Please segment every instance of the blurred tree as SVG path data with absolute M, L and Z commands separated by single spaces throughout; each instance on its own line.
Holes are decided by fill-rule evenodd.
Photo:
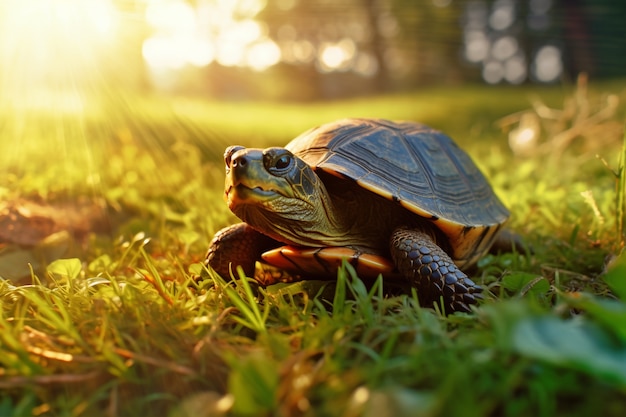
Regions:
M 269 2 L 265 9 L 258 17 L 266 23 L 271 37 L 277 41 L 282 50 L 284 63 L 299 68 L 298 72 L 304 81 L 315 86 L 321 96 L 337 95 L 337 84 L 342 85 L 351 93 L 369 93 L 383 89 L 385 85 L 385 71 L 382 65 L 382 41 L 377 29 L 376 17 L 380 12 L 377 0 L 341 0 L 337 1 L 319 0 L 300 1 L 294 0 Z
M 623 22 L 626 17 L 626 3 L 609 0 L 267 0 L 234 0 L 230 3 L 216 0 L 172 0 L 192 5 L 199 17 L 203 9 L 223 12 L 224 3 L 232 7 L 232 15 L 226 18 L 229 24 L 258 28 L 258 39 L 250 41 L 242 53 L 245 59 L 228 63 L 219 59 L 219 51 L 230 49 L 222 43 L 230 36 L 250 36 L 244 33 L 221 36 L 220 31 L 228 29 L 221 17 L 203 14 L 209 23 L 205 30 L 208 41 L 213 42 L 215 57 L 211 63 L 197 68 L 188 65 L 167 77 L 185 77 L 185 82 L 175 82 L 176 89 L 229 98 L 255 97 L 298 100 L 325 99 L 407 89 L 425 85 L 483 81 L 493 83 L 560 82 L 565 75 L 585 71 L 596 77 L 625 75 L 626 30 Z M 267 41 L 277 61 L 256 69 L 249 52 L 262 41 Z M 144 0 L 135 0 L 132 4 L 153 4 Z M 263 58 L 264 51 L 255 58 Z
M 283 0 L 268 3 L 265 9 L 258 17 L 266 23 L 271 37 L 277 41 L 283 52 L 283 60 L 286 64 L 300 67 L 304 79 L 317 85 L 321 95 L 328 96 L 393 90 L 443 80 L 461 81 L 462 72 L 458 65 L 458 51 L 460 43 L 461 30 L 458 24 L 462 8 L 460 3 L 425 0 L 311 0 L 307 1 Z

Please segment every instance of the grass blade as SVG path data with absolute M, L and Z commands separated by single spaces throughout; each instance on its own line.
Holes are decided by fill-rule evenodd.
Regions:
M 235 317 L 235 321 L 252 330 L 258 333 L 266 333 L 266 320 L 269 314 L 269 304 L 265 303 L 263 313 L 259 308 L 257 298 L 254 294 L 246 276 L 241 268 L 238 266 L 237 271 L 240 279 L 235 281 L 238 288 L 243 291 L 244 297 L 241 296 L 239 292 L 234 289 L 225 282 L 221 280 L 215 281 L 222 289 L 226 294 L 231 302 L 238 310 L 243 317 Z
M 616 209 L 617 213 L 617 232 L 618 242 L 620 250 L 624 247 L 624 237 L 625 219 L 624 219 L 626 200 L 626 126 L 625 124 L 623 140 L 619 161 L 619 166 L 617 188 L 617 205 Z

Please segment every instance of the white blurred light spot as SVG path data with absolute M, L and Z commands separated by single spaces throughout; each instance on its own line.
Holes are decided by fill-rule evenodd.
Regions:
M 200 67 L 208 65 L 212 62 L 215 56 L 215 52 L 213 47 L 207 40 L 196 38 L 163 36 L 155 35 L 145 40 L 142 46 L 142 56 L 149 66 L 157 68 L 179 69 L 188 64 Z
M 230 394 L 226 394 L 216 402 L 215 401 L 214 408 L 216 414 L 227 414 L 227 413 L 232 407 L 234 403 L 234 396 Z
M 505 73 L 504 67 L 502 63 L 498 61 L 489 61 L 484 64 L 482 72 L 483 79 L 490 84 L 496 84 L 502 81 L 504 77 Z
M 517 41 L 514 37 L 510 36 L 505 36 L 496 40 L 493 45 L 491 53 L 493 58 L 498 60 L 503 61 L 511 57 L 517 53 L 518 49 L 518 45 Z
M 509 135 L 509 144 L 514 153 L 520 155 L 527 155 L 531 153 L 536 147 L 537 136 L 536 131 L 531 128 L 523 128 L 511 131 Z
M 364 404 L 369 400 L 370 396 L 370 392 L 367 388 L 363 387 L 358 387 L 353 393 L 351 398 L 354 403 L 359 405 Z
M 146 22 L 154 28 L 155 34 L 144 42 L 142 50 L 145 61 L 152 67 L 161 67 L 165 69 L 177 69 L 189 64 L 199 67 L 205 67 L 215 60 L 222 66 L 246 66 L 259 71 L 275 64 L 281 59 L 281 51 L 275 43 L 266 38 L 267 29 L 264 24 L 253 19 L 266 5 L 266 0 L 217 0 L 210 2 L 201 2 L 195 7 L 182 0 L 154 0 L 148 2 L 145 14 Z
M 258 40 L 263 35 L 263 27 L 259 22 L 249 19 L 237 22 L 233 22 L 222 30 L 218 38 L 218 42 L 230 42 L 242 45 L 249 44 Z
M 243 65 L 245 60 L 245 45 L 241 45 L 234 42 L 222 41 L 217 43 L 216 60 L 220 65 L 229 67 Z
M 513 2 L 510 0 L 499 0 L 494 3 L 492 12 L 489 18 L 489 23 L 491 27 L 495 30 L 504 30 L 511 26 L 515 19 L 515 11 Z
M 488 55 L 490 48 L 490 41 L 483 31 L 468 31 L 465 35 L 465 57 L 469 62 L 473 62 L 475 63 L 483 61 Z
M 321 47 L 319 54 L 319 59 L 322 71 L 326 71 L 345 70 L 349 68 L 352 59 L 353 59 L 356 52 L 356 46 L 352 40 L 346 38 L 337 43 L 326 44 Z
M 523 144 L 525 144 L 531 142 L 535 137 L 535 131 L 530 128 L 526 128 L 518 132 L 518 134 L 516 138 L 518 143 Z
M 507 60 L 504 64 L 504 77 L 506 81 L 512 84 L 519 84 L 525 81 L 527 77 L 526 61 L 523 56 L 514 56 Z
M 521 116 L 517 127 L 510 131 L 508 141 L 509 139 L 509 146 L 516 155 L 527 156 L 531 155 L 536 149 L 538 145 L 541 128 L 538 116 L 535 113 L 527 112 Z
M 562 56 L 560 49 L 552 45 L 545 45 L 539 49 L 535 57 L 532 70 L 535 77 L 542 82 L 551 82 L 556 80 L 562 74 L 563 70 Z
M 327 45 L 322 48 L 321 55 L 320 57 L 323 65 L 329 69 L 333 69 L 338 68 L 346 61 L 348 57 L 344 49 L 337 45 Z
M 251 46 L 248 50 L 246 60 L 248 66 L 257 71 L 262 71 L 278 63 L 281 58 L 281 51 L 277 44 L 268 38 Z

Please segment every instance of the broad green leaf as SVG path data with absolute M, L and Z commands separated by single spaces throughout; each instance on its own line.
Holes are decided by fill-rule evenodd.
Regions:
M 189 265 L 188 270 L 189 274 L 195 276 L 200 276 L 202 273 L 204 268 L 205 268 L 203 264 L 198 262 L 199 263 L 194 263 Z
M 576 321 L 572 320 L 567 321 L 552 317 L 523 320 L 516 325 L 513 332 L 513 347 L 520 353 L 529 357 L 539 359 L 560 366 L 575 369 L 617 384 L 626 388 L 626 345 L 617 343 L 607 335 L 603 329 L 587 321 L 581 320 Z
M 619 300 L 595 296 L 587 293 L 577 293 L 576 295 L 570 294 L 563 294 L 562 299 L 566 301 L 573 307 L 585 311 L 598 322 L 605 326 L 605 328 L 609 329 L 626 344 L 626 304 Z
M 78 277 L 80 273 L 82 268 L 81 261 L 77 258 L 71 258 L 67 259 L 59 259 L 54 261 L 47 267 L 47 271 L 51 274 L 55 274 L 69 279 L 74 279 Z
M 504 276 L 502 280 L 502 284 L 506 289 L 518 293 L 523 296 L 528 293 L 537 295 L 540 294 L 545 294 L 550 288 L 550 284 L 546 279 L 535 274 L 519 272 L 518 272 Z

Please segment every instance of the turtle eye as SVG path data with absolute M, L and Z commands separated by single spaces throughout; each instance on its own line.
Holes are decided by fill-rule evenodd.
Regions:
M 289 166 L 291 162 L 291 157 L 288 155 L 284 155 L 282 156 L 276 160 L 274 165 L 277 170 L 283 170 L 289 167 Z
M 272 174 L 278 176 L 283 176 L 289 172 L 293 164 L 293 156 L 290 152 L 283 149 L 277 150 L 272 150 L 264 154 L 264 164 L 267 170 Z
M 224 156 L 224 160 L 226 167 L 226 169 L 230 169 L 232 160 L 232 155 L 236 152 L 245 148 L 242 146 L 229 146 L 225 151 Z

